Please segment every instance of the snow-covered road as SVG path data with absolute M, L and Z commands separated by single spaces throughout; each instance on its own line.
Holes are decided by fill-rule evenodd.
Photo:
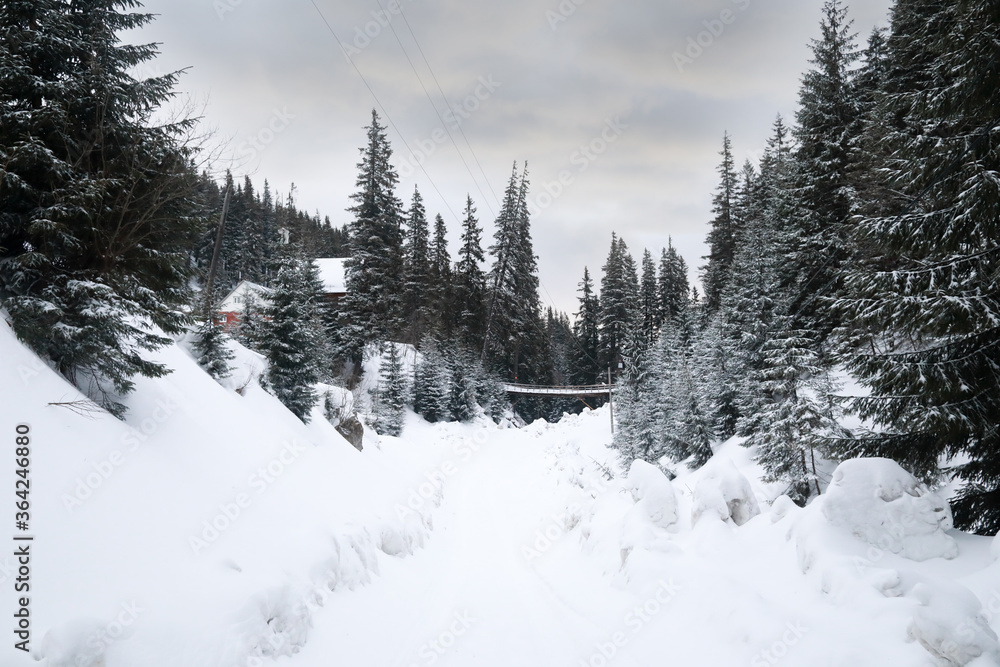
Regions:
M 443 495 L 427 545 L 410 557 L 382 559 L 381 572 L 367 586 L 336 593 L 316 615 L 311 638 L 299 655 L 278 660 L 293 667 L 327 667 L 340 664 L 378 667 L 481 666 L 649 667 L 665 664 L 736 665 L 939 665 L 920 641 L 933 632 L 955 633 L 958 620 L 934 617 L 923 633 L 914 630 L 914 617 L 935 616 L 912 595 L 918 581 L 957 601 L 954 579 L 989 564 L 986 539 L 962 540 L 965 561 L 935 559 L 919 565 L 887 552 L 859 567 L 857 558 L 867 553 L 862 545 L 838 541 L 794 507 L 764 513 L 742 526 L 704 518 L 692 527 L 691 509 L 699 476 L 687 472 L 675 481 L 680 519 L 669 531 L 637 517 L 638 506 L 620 481 L 604 482 L 598 462 L 613 466 L 606 413 L 576 416 L 554 425 L 539 423 L 517 430 L 410 422 L 403 442 L 448 441 L 443 462 L 434 462 L 421 479 L 444 469 Z M 717 465 L 753 469 L 744 449 L 734 445 Z M 985 655 L 975 665 L 998 664 Z M 754 480 L 758 495 L 771 492 Z
M 324 667 L 332 664 L 399 665 L 568 665 L 573 656 L 586 657 L 586 648 L 605 638 L 606 629 L 620 618 L 614 608 L 627 602 L 625 594 L 615 589 L 596 568 L 559 569 L 556 554 L 547 549 L 547 540 L 559 543 L 566 535 L 567 508 L 581 490 L 560 483 L 545 443 L 519 430 L 494 430 L 480 444 L 467 436 L 455 447 L 463 454 L 429 471 L 454 470 L 443 483 L 443 502 L 434 515 L 435 526 L 427 546 L 409 558 L 386 560 L 380 575 L 369 586 L 335 596 L 317 616 L 315 632 L 302 654 L 289 661 L 294 665 Z

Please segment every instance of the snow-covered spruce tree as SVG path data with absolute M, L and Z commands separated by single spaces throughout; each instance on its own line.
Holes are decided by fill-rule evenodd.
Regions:
M 415 343 L 423 336 L 427 327 L 427 301 L 430 284 L 430 267 L 428 255 L 429 235 L 425 208 L 419 190 L 415 187 L 407 219 L 407 231 L 404 249 L 402 317 L 405 323 L 407 341 Z
M 390 161 L 392 150 L 377 113 L 373 108 L 371 124 L 367 128 L 367 144 L 360 149 L 362 157 L 358 165 L 357 191 L 352 195 L 355 205 L 349 209 L 355 216 L 349 226 L 351 255 L 345 264 L 348 293 L 341 301 L 341 315 L 339 331 L 341 354 L 355 363 L 360 363 L 364 346 L 369 342 L 388 339 L 401 328 L 402 301 L 402 206 L 395 193 L 398 176 Z
M 159 377 L 169 372 L 165 366 L 144 358 L 144 352 L 165 345 L 188 324 L 181 307 L 189 301 L 190 252 L 202 224 L 196 174 L 190 163 L 195 153 L 187 139 L 195 120 L 156 124 L 156 111 L 171 98 L 177 73 L 139 80 L 130 73 L 156 56 L 156 45 L 122 45 L 119 35 L 148 24 L 153 15 L 128 12 L 136 3 L 120 0 L 69 3 L 50 0 L 15 0 L 0 4 L 0 305 L 6 309 L 15 334 L 63 375 L 118 417 L 126 410 L 118 398 L 133 389 L 133 376 Z
M 845 358 L 850 372 L 872 391 L 869 396 L 854 402 L 855 411 L 875 424 L 877 431 L 839 444 L 842 455 L 891 457 L 925 480 L 935 477 L 942 459 L 956 462 L 946 469 L 964 483 L 953 502 L 956 526 L 990 535 L 1000 530 L 1000 344 L 1000 189 L 996 175 L 1000 170 L 1000 101 L 995 86 L 1000 70 L 996 36 L 1000 31 L 1000 14 L 994 1 L 967 0 L 957 3 L 899 0 L 894 9 L 888 47 L 889 73 L 879 100 L 879 116 L 890 122 L 871 127 L 881 158 L 881 196 L 861 222 L 857 236 L 861 259 L 846 277 L 848 293 L 839 305 L 842 318 L 852 326 L 854 348 Z
M 599 304 L 600 308 L 601 359 L 602 367 L 611 367 L 615 373 L 623 359 L 624 348 L 633 327 L 641 327 L 641 305 L 639 297 L 639 286 L 635 263 L 630 254 L 624 240 L 619 238 L 613 233 L 611 247 L 603 271 Z
M 659 302 L 659 323 L 661 327 L 666 326 L 677 316 L 681 309 L 687 307 L 690 294 L 686 264 L 684 260 L 672 245 L 672 240 L 668 239 L 668 247 L 662 250 L 660 259 L 657 290 Z
M 195 338 L 192 344 L 192 350 L 195 354 L 198 364 L 210 375 L 218 381 L 231 375 L 232 369 L 229 363 L 236 357 L 227 345 L 228 336 L 224 333 L 222 325 L 217 321 L 214 312 L 212 315 L 201 322 L 195 332 Z
M 376 416 L 376 431 L 382 435 L 397 436 L 401 435 L 404 423 L 408 392 L 408 385 L 404 371 L 401 353 L 397 343 L 389 342 L 380 370 L 379 395 Z
M 427 300 L 430 313 L 430 327 L 443 339 L 449 337 L 454 326 L 455 316 L 453 307 L 451 259 L 447 244 L 447 230 L 443 217 L 438 213 L 435 217 L 433 238 L 429 250 L 430 278 L 428 286 Z
M 642 331 L 644 343 L 647 347 L 655 342 L 662 324 L 662 313 L 660 308 L 657 278 L 657 268 L 652 256 L 648 249 L 644 249 L 641 266 L 640 299 L 642 311 Z
M 702 280 L 706 311 L 710 314 L 719 308 L 723 289 L 730 281 L 730 269 L 735 252 L 735 247 L 738 230 L 733 210 L 737 179 L 729 135 L 725 133 L 723 140 L 723 147 L 720 153 L 722 160 L 718 168 L 720 183 L 712 202 L 713 219 L 710 223 L 711 227 L 707 239 L 707 243 L 709 247 L 708 262 L 702 269 Z
M 658 385 L 650 395 L 660 442 L 658 453 L 664 454 L 675 462 L 688 461 L 691 467 L 701 467 L 712 455 L 711 443 L 715 436 L 708 391 L 710 376 L 704 375 L 695 351 L 699 343 L 689 309 L 685 308 L 661 336 L 655 348 L 654 367 Z
M 798 175 L 798 193 L 805 214 L 796 217 L 798 224 L 798 246 L 794 259 L 798 278 L 798 295 L 793 305 L 799 322 L 811 329 L 821 328 L 825 335 L 832 325 L 829 313 L 822 312 L 827 299 L 814 298 L 818 293 L 829 298 L 840 291 L 839 269 L 847 257 L 848 222 L 855 196 L 850 184 L 857 160 L 856 143 L 861 127 L 854 83 L 858 53 L 847 12 L 840 0 L 826 0 L 820 25 L 821 37 L 811 42 L 813 67 L 803 75 L 794 131 L 798 144 L 795 156 Z
M 573 351 L 573 383 L 587 385 L 600 383 L 602 377 L 602 369 L 598 361 L 600 354 L 600 335 L 599 322 L 600 308 L 598 299 L 593 290 L 593 284 L 588 270 L 585 266 L 583 279 L 579 285 L 579 307 L 573 327 L 573 331 L 576 341 Z
M 414 411 L 430 422 L 449 421 L 453 418 L 450 409 L 451 387 L 451 369 L 440 350 L 440 343 L 432 337 L 425 337 L 420 346 L 421 357 L 416 364 L 413 391 Z
M 454 273 L 454 307 L 456 314 L 456 331 L 461 344 L 473 350 L 482 350 L 483 338 L 486 319 L 486 276 L 482 267 L 485 258 L 481 243 L 482 233 L 471 196 L 467 196 L 467 201 L 462 226 L 461 244 Z
M 478 401 L 477 388 L 482 373 L 482 369 L 478 355 L 468 350 L 457 349 L 445 361 L 449 368 L 450 376 L 450 389 L 448 407 L 448 411 L 455 420 L 462 422 L 469 422 L 476 417 L 476 406 Z
M 495 259 L 489 278 L 490 290 L 485 349 L 490 365 L 506 378 L 528 383 L 549 381 L 550 370 L 548 363 L 549 358 L 538 292 L 537 259 L 533 251 L 527 202 L 529 184 L 526 165 L 521 175 L 517 173 L 515 166 L 497 219 L 495 241 L 489 250 Z M 524 414 L 530 413 L 536 402 L 525 400 L 518 403 L 518 410 Z
M 319 297 L 315 264 L 310 260 L 287 259 L 282 263 L 275 280 L 269 304 L 264 311 L 266 319 L 262 326 L 263 332 L 262 348 L 269 362 L 266 378 L 267 388 L 294 414 L 305 422 L 309 421 L 311 410 L 318 397 L 313 386 L 319 380 L 323 361 L 321 354 L 324 344 L 322 338 L 322 326 L 318 319 L 316 305 Z
M 763 346 L 763 367 L 758 371 L 756 385 L 759 392 L 756 408 L 740 421 L 739 431 L 748 436 L 743 445 L 757 448 L 755 459 L 766 471 L 765 481 L 784 482 L 789 485 L 786 494 L 803 506 L 809 498 L 821 492 L 817 473 L 817 459 L 828 455 L 828 443 L 835 437 L 842 437 L 846 432 L 838 423 L 839 410 L 832 397 L 834 386 L 816 351 L 817 344 L 811 331 L 790 329 L 790 318 L 785 317 L 774 335 Z

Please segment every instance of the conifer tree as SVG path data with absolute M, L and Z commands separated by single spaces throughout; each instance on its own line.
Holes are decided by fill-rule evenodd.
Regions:
M 451 396 L 451 369 L 440 351 L 440 343 L 432 337 L 425 337 L 420 346 L 421 356 L 415 367 L 414 386 L 414 411 L 430 422 L 449 421 L 452 417 L 450 408 Z
M 662 250 L 659 268 L 658 283 L 659 317 L 661 326 L 668 326 L 687 305 L 689 299 L 690 289 L 688 282 L 687 269 L 686 263 L 673 246 L 672 242 L 668 239 L 668 248 Z
M 135 31 L 152 21 L 152 15 L 129 12 L 134 3 L 110 0 L 82 3 L 15 0 L 0 4 L 0 299 L 16 335 L 62 374 L 116 415 L 125 413 L 120 397 L 133 389 L 133 376 L 159 377 L 170 371 L 161 364 L 144 358 L 143 352 L 168 344 L 188 323 L 182 307 L 189 301 L 190 255 L 202 227 L 198 179 L 191 162 L 196 152 L 187 138 L 195 120 L 157 123 L 157 110 L 172 97 L 177 73 L 139 80 L 130 73 L 157 54 L 156 44 L 128 45 L 120 42 L 122 33 Z
M 229 363 L 235 358 L 235 354 L 228 347 L 226 343 L 227 337 L 223 330 L 222 325 L 218 322 L 214 312 L 211 317 L 204 319 L 199 325 L 195 332 L 195 338 L 192 345 L 192 350 L 195 354 L 197 363 L 214 379 L 219 380 L 226 378 L 231 374 L 232 369 Z
M 380 369 L 380 389 L 377 408 L 376 423 L 376 431 L 382 435 L 397 436 L 401 435 L 403 429 L 408 389 L 402 361 L 402 355 L 396 343 L 390 342 L 387 346 L 387 350 Z
M 431 324 L 441 337 L 446 337 L 450 335 L 454 319 L 452 303 L 452 275 L 450 254 L 448 249 L 446 235 L 447 231 L 443 217 L 439 213 L 435 218 L 433 239 L 429 251 L 430 272 L 427 298 L 431 315 Z
M 398 176 L 390 161 L 392 151 L 377 113 L 373 108 L 371 124 L 367 128 L 367 144 L 360 149 L 362 158 L 358 165 L 357 191 L 352 195 L 355 205 L 349 209 L 355 216 L 349 227 L 351 255 L 345 264 L 348 292 L 341 302 L 341 349 L 343 354 L 356 363 L 360 361 L 365 344 L 378 340 L 385 340 L 402 328 L 401 315 L 402 236 L 401 223 L 401 203 L 394 194 Z
M 415 186 L 407 221 L 407 237 L 404 249 L 404 269 L 403 284 L 404 292 L 402 317 L 407 324 L 408 334 L 407 339 L 414 343 L 418 341 L 423 334 L 427 323 L 427 299 L 430 286 L 429 237 L 425 208 L 419 191 Z
M 319 381 L 322 364 L 322 328 L 316 308 L 321 287 L 315 262 L 288 258 L 280 267 L 268 305 L 264 312 L 267 318 L 263 326 L 262 346 L 269 363 L 266 378 L 267 387 L 291 412 L 305 422 L 309 421 L 311 411 L 318 397 L 313 385 Z
M 573 329 L 576 340 L 573 357 L 574 383 L 589 385 L 598 383 L 602 375 L 602 369 L 599 363 L 600 352 L 600 307 L 598 299 L 593 290 L 593 284 L 588 270 L 585 266 L 583 279 L 579 285 L 579 307 Z
M 641 328 L 641 309 L 638 280 L 635 263 L 628 251 L 626 244 L 613 233 L 611 246 L 601 282 L 600 307 L 601 357 L 602 367 L 610 366 L 614 370 L 622 363 L 624 350 L 630 333 L 634 328 Z
M 658 335 L 662 322 L 658 290 L 656 265 L 651 254 L 648 249 L 644 249 L 642 260 L 640 295 L 642 314 L 642 333 L 643 343 L 647 347 L 653 343 Z
M 1000 22 L 995 3 L 979 0 L 957 3 L 934 3 L 923 0 L 899 0 L 894 10 L 888 45 L 889 74 L 879 97 L 879 116 L 893 122 L 868 126 L 880 156 L 878 200 L 867 206 L 856 237 L 860 258 L 847 274 L 847 295 L 838 306 L 843 321 L 850 323 L 853 347 L 846 359 L 849 371 L 871 390 L 870 396 L 856 401 L 854 408 L 879 430 L 841 443 L 840 452 L 893 458 L 918 476 L 934 478 L 943 459 L 953 461 L 948 470 L 963 484 L 953 504 L 956 526 L 989 535 L 1000 531 L 1000 436 L 996 415 L 1000 414 L 1000 301 L 1000 196 L 995 175 L 1000 172 L 999 105 L 995 84 L 999 67 L 995 42 Z
M 795 310 L 810 328 L 820 327 L 826 333 L 831 326 L 829 315 L 821 312 L 824 299 L 814 298 L 818 293 L 827 297 L 837 294 L 840 288 L 838 272 L 846 257 L 847 224 L 855 196 L 850 187 L 852 171 L 856 162 L 856 139 L 861 129 L 853 79 L 858 53 L 846 9 L 839 0 L 826 0 L 820 25 L 821 37 L 811 42 L 813 67 L 803 77 L 794 133 L 798 141 L 796 160 L 799 177 L 798 192 L 805 213 L 798 217 L 798 247 L 795 261 L 800 292 L 794 303 Z
M 472 349 L 482 349 L 486 315 L 486 277 L 482 267 L 485 258 L 483 253 L 481 237 L 482 233 L 471 196 L 467 196 L 461 241 L 454 277 L 454 309 L 457 314 L 457 333 L 462 344 Z
M 730 138 L 726 132 L 723 139 L 723 145 L 720 155 L 722 159 L 718 168 L 720 183 L 713 199 L 712 211 L 714 215 L 707 241 L 709 248 L 708 262 L 702 269 L 702 280 L 706 312 L 711 313 L 718 309 L 721 303 L 722 291 L 729 282 L 738 231 L 733 211 L 737 180 L 733 158 Z

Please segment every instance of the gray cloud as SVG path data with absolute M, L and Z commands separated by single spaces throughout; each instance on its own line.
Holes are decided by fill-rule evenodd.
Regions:
M 512 0 L 508 2 L 399 0 L 410 28 L 400 15 L 385 25 L 376 18 L 388 1 L 315 0 L 392 120 L 390 134 L 399 164 L 421 145 L 434 148 L 413 173 L 403 168 L 400 193 L 405 200 L 417 183 L 431 212 L 443 213 L 457 242 L 459 213 L 469 192 L 489 230 L 513 160 L 529 160 L 535 199 L 565 171 L 572 181 L 534 216 L 533 229 L 542 282 L 556 308 L 575 311 L 575 291 L 585 265 L 598 274 L 613 230 L 625 238 L 637 260 L 646 246 L 656 253 L 672 238 L 696 277 L 701 261 L 722 131 L 730 131 L 738 161 L 758 156 L 777 112 L 791 122 L 801 74 L 807 66 L 809 40 L 816 36 L 822 0 L 713 0 L 706 2 L 671 0 Z M 207 101 L 205 124 L 218 128 L 238 173 L 252 171 L 256 183 L 266 177 L 283 194 L 294 181 L 300 206 L 329 215 L 338 225 L 346 222 L 358 153 L 374 99 L 309 0 L 148 0 L 145 7 L 160 18 L 129 40 L 162 42 L 156 72 L 189 67 L 180 90 Z M 452 105 L 474 97 L 481 76 L 501 84 L 462 119 L 461 127 L 488 179 L 484 180 L 460 133 L 452 132 L 462 157 L 448 139 L 433 141 L 445 109 L 433 75 Z M 884 22 L 889 0 L 877 0 L 850 8 L 861 42 L 875 23 Z M 580 149 L 600 136 L 607 121 L 616 117 L 627 127 L 581 170 Z M 679 69 L 675 59 L 701 37 L 701 53 Z M 271 137 L 265 130 L 276 112 L 295 117 Z M 399 43 L 403 45 L 435 104 L 429 102 Z M 270 141 L 259 150 L 247 148 L 262 133 Z M 434 71 L 428 70 L 410 30 Z

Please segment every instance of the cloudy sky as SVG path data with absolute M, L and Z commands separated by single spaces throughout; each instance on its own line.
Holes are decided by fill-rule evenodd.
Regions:
M 472 196 L 489 235 L 513 161 L 528 161 L 532 186 L 533 236 L 539 260 L 543 303 L 572 312 L 584 265 L 599 275 L 613 230 L 624 238 L 638 262 L 644 247 L 657 254 L 670 238 L 688 262 L 693 279 L 700 265 L 723 131 L 731 133 L 737 161 L 757 160 L 776 113 L 792 122 L 800 77 L 808 64 L 808 40 L 817 36 L 822 0 L 393 0 L 146 0 L 145 9 L 160 16 L 131 41 L 160 41 L 161 57 L 146 70 L 153 73 L 190 67 L 179 88 L 204 109 L 204 124 L 225 147 L 216 168 L 250 174 L 259 187 L 265 178 L 284 196 L 295 183 L 297 204 L 343 225 L 355 181 L 358 153 L 373 106 L 388 124 L 405 203 L 418 185 L 430 214 L 442 213 L 456 245 L 466 192 Z M 885 25 L 888 0 L 855 0 L 849 11 L 862 44 L 873 25 Z

